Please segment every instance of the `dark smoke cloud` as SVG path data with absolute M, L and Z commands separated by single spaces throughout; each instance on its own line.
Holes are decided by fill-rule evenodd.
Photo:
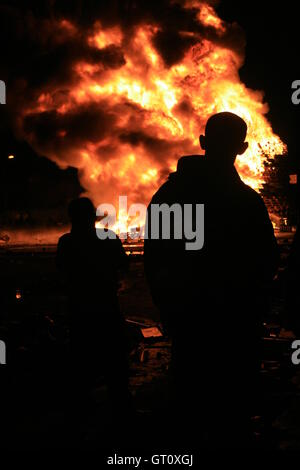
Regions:
M 117 120 L 117 116 L 112 114 L 109 110 L 103 112 L 98 104 L 92 104 L 79 106 L 74 110 L 66 114 L 59 114 L 52 110 L 47 112 L 32 114 L 24 119 L 24 132 L 30 134 L 34 133 L 37 136 L 35 142 L 39 148 L 45 148 L 48 152 L 55 153 L 56 147 L 59 141 L 59 131 L 66 133 L 63 142 L 63 147 L 74 146 L 80 145 L 82 141 L 86 140 L 90 142 L 97 142 L 103 139 L 112 132 L 110 131 L 115 128 Z
M 241 55 L 244 47 L 244 39 L 237 25 L 230 25 L 222 35 L 213 28 L 201 24 L 197 18 L 197 8 L 184 8 L 185 1 L 159 0 L 103 0 L 61 1 L 0 1 L 0 37 L 1 51 L 0 78 L 6 81 L 8 107 L 16 132 L 28 139 L 37 151 L 56 160 L 63 166 L 76 165 L 76 159 L 71 151 L 85 141 L 95 144 L 101 140 L 95 152 L 95 158 L 105 162 L 118 154 L 117 144 L 129 144 L 133 147 L 141 146 L 153 161 L 165 155 L 176 155 L 184 149 L 189 150 L 189 140 L 184 137 L 180 142 L 172 143 L 157 137 L 151 126 L 146 129 L 142 126 L 148 112 L 137 105 L 125 100 L 116 106 L 105 99 L 101 102 L 78 106 L 63 114 L 54 109 L 31 114 L 20 120 L 23 110 L 30 108 L 42 93 L 50 93 L 57 104 L 62 103 L 77 79 L 73 68 L 82 61 L 100 66 L 99 76 L 122 67 L 125 63 L 126 47 L 134 35 L 137 26 L 146 23 L 155 24 L 158 28 L 153 44 L 167 68 L 180 61 L 191 46 L 205 38 L 225 47 L 235 50 Z M 95 21 L 100 21 L 103 28 L 110 28 L 118 24 L 122 29 L 124 37 L 122 45 L 111 45 L 101 50 L 86 41 L 87 36 L 93 31 Z M 187 99 L 176 105 L 173 111 L 188 115 L 193 109 Z M 119 126 L 118 121 L 120 114 L 125 118 L 125 125 Z M 70 27 L 62 26 L 62 20 L 70 22 Z M 161 165 L 161 176 L 165 176 L 165 168 Z
M 176 150 L 177 144 L 171 142 L 167 140 L 151 136 L 141 131 L 137 132 L 133 131 L 126 133 L 120 134 L 119 138 L 121 142 L 130 143 L 130 145 L 134 147 L 143 146 L 146 151 L 150 154 L 163 155 L 168 152 Z M 183 140 L 182 143 L 188 145 L 188 139 L 185 143 Z
M 140 24 L 147 22 L 155 24 L 160 28 L 154 40 L 154 44 L 168 66 L 180 61 L 185 51 L 196 39 L 181 34 L 185 32 L 195 33 L 200 37 L 209 39 L 239 52 L 244 46 L 244 38 L 238 25 L 231 25 L 221 37 L 212 27 L 202 25 L 196 17 L 197 8 L 184 8 L 184 1 L 159 0 L 159 2 L 146 0 L 56 1 L 50 0 L 37 2 L 5 1 L 0 2 L 0 34 L 2 49 L 1 72 L 6 80 L 22 77 L 35 86 L 46 84 L 53 80 L 60 80 L 65 83 L 72 78 L 70 70 L 73 63 L 83 58 L 91 63 L 102 62 L 107 66 L 121 66 L 124 60 L 121 51 L 114 48 L 108 51 L 100 51 L 87 45 L 83 39 L 92 28 L 96 20 L 100 19 L 103 27 L 108 28 L 119 24 L 127 38 L 134 33 L 134 29 Z M 57 22 L 62 19 L 70 20 L 77 27 L 76 34 L 58 27 Z

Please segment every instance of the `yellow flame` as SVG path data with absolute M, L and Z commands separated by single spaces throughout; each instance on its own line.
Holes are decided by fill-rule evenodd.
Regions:
M 248 89 L 239 79 L 238 70 L 244 59 L 234 51 L 197 36 L 197 42 L 187 50 L 180 63 L 167 68 L 153 45 L 153 38 L 158 30 L 158 26 L 146 24 L 136 28 L 135 33 L 130 39 L 126 38 L 126 45 L 123 49 L 125 64 L 117 69 L 105 69 L 104 65 L 92 64 L 82 61 L 74 66 L 75 83 L 65 97 L 65 101 L 57 103 L 55 96 L 48 93 L 42 93 L 37 102 L 27 113 L 54 109 L 59 113 L 66 113 L 83 104 L 98 103 L 100 110 L 102 100 L 108 100 L 112 106 L 122 106 L 125 102 L 142 111 L 143 127 L 153 138 L 177 144 L 174 154 L 153 157 L 145 145 L 137 143 L 133 145 L 126 141 L 117 141 L 116 145 L 118 149 L 114 158 L 100 158 L 106 146 L 113 146 L 115 137 L 113 131 L 109 140 L 91 144 L 83 144 L 84 148 L 76 148 L 72 150 L 76 164 L 80 168 L 82 184 L 97 201 L 99 189 L 107 180 L 111 182 L 111 198 L 114 183 L 121 181 L 123 188 L 127 188 L 127 195 L 137 202 L 148 202 L 151 196 L 161 182 L 161 171 L 174 170 L 179 157 L 186 152 L 199 153 L 198 135 L 204 131 L 205 123 L 209 116 L 216 112 L 231 111 L 242 117 L 247 123 L 249 148 L 237 161 L 236 166 L 243 180 L 257 190 L 263 182 L 264 160 L 266 154 L 271 157 L 284 153 L 286 149 L 279 137 L 273 133 L 271 126 L 265 116 L 269 109 L 264 102 L 262 93 Z M 117 27 L 105 29 L 97 22 L 92 33 L 87 39 L 88 43 L 100 49 L 114 45 L 118 47 L 125 41 L 121 28 Z M 221 36 L 226 31 L 226 25 L 216 14 L 211 6 L 194 0 L 186 0 L 186 8 L 197 8 L 199 21 L 215 30 Z M 129 119 L 128 114 L 120 112 L 118 116 L 118 127 L 126 130 Z M 58 135 L 63 139 L 67 134 L 63 128 Z M 102 198 L 107 199 L 102 193 Z

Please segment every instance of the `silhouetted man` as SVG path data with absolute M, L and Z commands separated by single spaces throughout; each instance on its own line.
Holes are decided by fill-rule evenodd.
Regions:
M 264 307 L 264 286 L 272 280 L 277 266 L 277 246 L 271 222 L 261 197 L 252 189 L 242 182 L 234 166 L 236 156 L 244 153 L 249 145 L 245 141 L 248 126 L 239 116 L 224 112 L 212 116 L 206 124 L 205 135 L 200 136 L 200 145 L 205 151 L 205 156 L 193 155 L 180 158 L 176 170 L 155 194 L 148 209 L 148 229 L 151 236 L 151 204 L 180 204 L 184 212 L 184 204 L 204 204 L 204 247 L 198 251 L 186 250 L 185 240 L 170 239 L 145 240 L 145 269 L 154 300 L 160 310 L 163 321 L 173 340 L 173 375 L 175 387 L 175 409 L 188 419 L 198 413 L 199 424 L 214 435 L 222 434 L 221 440 L 231 435 L 227 428 L 231 422 L 232 434 L 240 435 L 241 425 L 251 413 L 250 406 L 259 364 L 259 326 Z M 185 435 L 188 427 L 183 425 Z
M 118 283 L 118 271 L 128 269 L 128 259 L 119 238 L 100 240 L 97 236 L 95 225 L 96 218 L 94 206 L 88 198 L 79 198 L 71 202 L 69 206 L 69 214 L 72 225 L 71 232 L 64 235 L 59 239 L 57 254 L 57 264 L 66 279 L 69 293 L 69 304 L 71 320 L 71 353 L 73 377 L 75 381 L 73 392 L 83 406 L 88 402 L 88 395 L 98 374 L 104 374 L 107 384 L 114 411 L 121 412 L 125 410 L 128 405 L 128 378 L 127 355 L 123 321 L 119 308 L 117 295 Z

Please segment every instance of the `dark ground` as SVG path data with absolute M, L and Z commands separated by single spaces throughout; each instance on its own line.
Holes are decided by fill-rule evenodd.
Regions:
M 57 275 L 55 264 L 54 246 L 2 248 L 0 255 L 1 289 L 2 297 L 0 338 L 7 341 L 7 365 L 0 368 L 3 382 L 1 401 L 4 405 L 8 420 L 1 446 L 13 449 L 28 449 L 77 446 L 77 437 L 71 437 L 70 431 L 65 427 L 64 414 L 64 403 L 69 400 L 64 394 L 65 358 L 68 339 L 68 324 L 66 310 L 66 299 L 62 285 Z M 166 336 L 144 339 L 140 327 L 159 326 L 159 314 L 153 305 L 143 272 L 143 260 L 141 256 L 131 256 L 130 272 L 120 287 L 120 302 L 123 314 L 127 320 L 128 337 L 130 344 L 130 387 L 137 413 L 129 435 L 119 422 L 117 427 L 121 434 L 116 431 L 107 406 L 106 390 L 101 378 L 94 390 L 95 406 L 82 428 L 84 437 L 79 444 L 88 449 L 102 449 L 117 444 L 121 447 L 124 442 L 134 448 L 142 448 L 148 441 L 148 447 L 154 446 L 157 438 L 163 439 L 163 432 L 166 422 L 168 382 L 168 370 L 170 359 L 170 342 Z M 290 245 L 290 239 L 287 235 L 280 238 L 281 256 L 281 270 L 271 292 L 272 300 L 271 312 L 265 319 L 264 349 L 261 376 L 266 392 L 265 402 L 261 415 L 253 418 L 254 435 L 258 445 L 272 448 L 291 449 L 300 449 L 300 370 L 291 363 L 291 351 L 292 333 L 285 330 L 283 291 L 284 266 Z M 216 374 L 222 365 L 216 365 Z

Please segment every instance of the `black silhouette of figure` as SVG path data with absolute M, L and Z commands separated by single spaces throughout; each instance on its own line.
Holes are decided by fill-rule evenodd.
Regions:
M 95 227 L 95 209 L 91 201 L 87 198 L 78 198 L 70 203 L 68 212 L 72 225 L 71 232 L 64 235 L 59 239 L 57 251 L 57 265 L 66 280 L 69 298 L 70 321 L 71 369 L 73 402 L 77 409 L 76 413 L 84 413 L 89 404 L 89 395 L 96 378 L 99 374 L 105 377 L 112 405 L 112 410 L 118 415 L 127 413 L 129 404 L 127 350 L 123 319 L 120 313 L 117 294 L 118 284 L 118 271 L 126 270 L 128 266 L 128 259 L 121 242 L 117 236 L 113 239 L 109 238 L 102 240 L 98 238 Z
M 179 158 L 176 173 L 171 173 L 168 179 L 152 198 L 147 214 L 149 237 L 145 242 L 145 270 L 154 301 L 160 310 L 162 319 L 173 343 L 172 362 L 175 397 L 176 422 L 179 414 L 188 423 L 180 425 L 186 437 L 192 416 L 197 416 L 203 432 L 204 428 L 210 436 L 222 435 L 220 442 L 226 438 L 233 441 L 241 434 L 241 427 L 248 425 L 248 419 L 252 412 L 251 405 L 254 401 L 254 393 L 259 367 L 259 330 L 261 317 L 266 307 L 264 288 L 272 279 L 276 271 L 278 260 L 277 244 L 267 210 L 259 194 L 242 182 L 234 166 L 236 156 L 244 153 L 248 145 L 246 141 L 247 124 L 237 115 L 227 112 L 214 114 L 206 123 L 205 135 L 200 135 L 200 144 L 206 156 L 192 155 Z M 185 240 L 151 239 L 151 204 L 175 204 L 204 204 L 204 247 L 200 250 L 188 252 L 185 248 Z
M 286 277 L 286 297 L 287 317 L 288 325 L 293 331 L 298 338 L 300 335 L 300 229 L 298 228 L 294 238 L 287 264 Z

